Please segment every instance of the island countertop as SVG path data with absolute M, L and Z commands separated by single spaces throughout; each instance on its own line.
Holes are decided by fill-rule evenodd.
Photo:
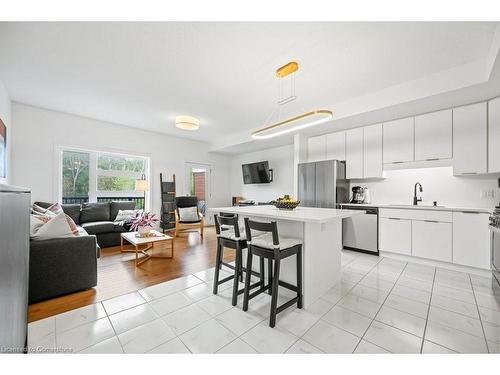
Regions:
M 259 206 L 247 206 L 210 208 L 209 211 L 213 214 L 221 212 L 233 213 L 243 216 L 269 218 L 267 219 L 283 220 L 318 223 L 320 224 L 365 213 L 361 210 L 331 209 L 327 208 L 299 207 L 293 210 L 282 210 L 270 205 L 261 205 Z

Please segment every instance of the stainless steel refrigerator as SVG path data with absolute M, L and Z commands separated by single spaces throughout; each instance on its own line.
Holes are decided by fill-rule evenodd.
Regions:
M 337 204 L 342 203 L 347 203 L 349 198 L 349 180 L 347 180 L 345 172 L 346 168 L 345 161 L 331 160 L 316 162 L 304 163 L 298 164 L 298 198 L 301 202 L 301 206 L 306 207 L 337 208 Z
M 30 193 L 25 189 L 4 185 L 0 185 L 0 318 L 0 353 L 22 353 L 27 346 L 27 320 L 28 296 L 29 239 L 30 215 L 29 209 L 30 201 Z

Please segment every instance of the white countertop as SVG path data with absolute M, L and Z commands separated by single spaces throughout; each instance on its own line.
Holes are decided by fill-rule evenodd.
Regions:
M 350 205 L 362 207 L 372 207 L 394 209 L 415 209 L 422 210 L 445 211 L 453 212 L 464 211 L 488 213 L 493 212 L 494 208 L 463 207 L 451 206 L 440 206 L 424 205 L 426 204 L 416 206 L 412 205 L 398 204 L 378 204 L 374 203 L 370 204 L 362 204 L 347 203 L 339 205 L 341 206 Z
M 269 205 L 261 205 L 259 206 L 251 206 L 229 207 L 211 208 L 208 210 L 214 214 L 221 212 L 234 213 L 242 216 L 255 217 L 260 217 L 279 220 L 286 220 L 303 222 L 324 223 L 364 213 L 364 211 L 356 210 L 319 208 L 301 207 L 300 206 L 293 210 L 280 210 L 273 206 Z

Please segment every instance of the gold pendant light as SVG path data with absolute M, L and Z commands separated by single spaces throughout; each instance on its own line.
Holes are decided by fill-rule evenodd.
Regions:
M 295 78 L 293 74 L 297 72 L 299 67 L 298 63 L 293 61 L 284 65 L 276 70 L 276 75 L 280 80 L 280 94 L 282 91 L 281 80 L 290 75 L 290 96 L 282 98 L 281 95 L 278 101 L 279 109 L 278 121 L 270 125 L 268 125 L 257 130 L 252 133 L 252 137 L 256 139 L 266 139 L 293 132 L 324 123 L 332 119 L 333 117 L 333 111 L 325 109 L 320 109 L 307 112 L 282 120 L 280 119 L 281 107 L 296 100 L 295 91 Z

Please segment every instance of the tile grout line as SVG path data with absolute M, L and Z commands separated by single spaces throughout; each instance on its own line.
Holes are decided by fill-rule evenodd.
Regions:
M 430 310 L 432 301 L 433 293 L 435 282 L 437 270 L 435 267 L 434 271 L 432 285 L 430 295 L 429 303 L 427 311 L 422 339 L 420 351 L 420 354 L 422 354 L 423 348 L 424 345 L 426 332 L 428 323 Z
M 488 340 L 487 340 L 481 315 L 477 301 L 474 285 L 472 282 L 472 280 L 470 274 L 468 274 L 469 280 L 471 284 L 472 288 L 472 294 L 473 294 L 479 319 L 481 325 L 482 333 L 483 331 L 483 336 L 486 346 L 488 353 L 491 353 L 488 342 Z
M 383 302 L 381 303 L 379 308 L 375 314 L 374 315 L 370 323 L 364 332 L 354 350 L 353 353 L 357 348 L 370 328 L 375 320 L 376 317 L 382 308 L 389 297 L 392 291 L 395 287 L 397 283 L 397 282 L 401 277 L 409 262 L 405 262 L 405 265 L 401 271 L 398 277 L 389 291 Z M 375 345 L 380 347 L 386 350 L 388 350 L 378 345 L 374 344 Z M 371 343 L 369 340 L 365 340 L 367 341 Z
M 338 305 L 339 302 L 354 288 L 372 271 L 385 257 L 381 257 L 373 266 L 366 271 L 365 275 L 361 278 L 350 288 L 348 292 L 339 299 L 328 311 L 321 315 L 317 322 L 312 325 L 300 338 L 309 344 L 315 346 L 308 341 L 304 337 L 320 320 L 332 326 L 342 330 L 352 335 L 352 333 L 340 327 L 334 325 L 323 320 L 322 318 Z M 357 348 L 362 339 L 361 337 L 353 351 Z M 354 259 L 347 264 L 350 264 L 356 260 Z M 341 274 L 342 272 L 342 266 L 341 268 Z M 342 283 L 342 279 L 339 283 Z M 359 336 L 353 335 L 357 337 Z M 348 310 L 351 311 L 353 310 Z

